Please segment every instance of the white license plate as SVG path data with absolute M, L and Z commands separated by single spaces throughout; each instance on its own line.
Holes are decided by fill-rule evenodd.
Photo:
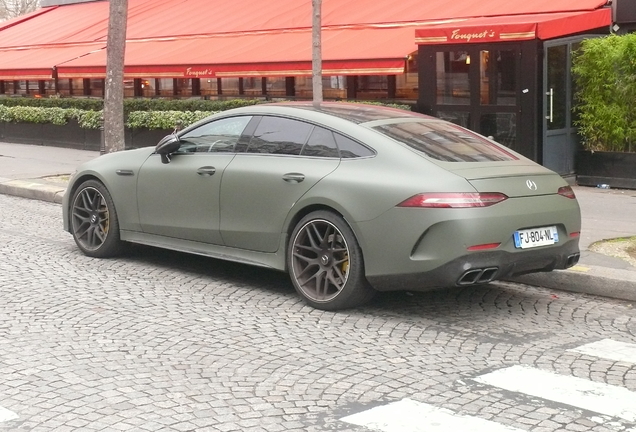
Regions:
M 514 236 L 515 248 L 529 248 L 555 244 L 558 243 L 558 232 L 556 226 L 552 226 L 548 227 L 544 227 L 521 230 L 515 232 Z

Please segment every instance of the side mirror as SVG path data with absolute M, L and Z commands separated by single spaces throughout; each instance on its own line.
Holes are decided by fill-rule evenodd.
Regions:
M 166 164 L 170 162 L 170 155 L 177 150 L 178 150 L 181 145 L 181 142 L 179 138 L 176 134 L 170 134 L 163 138 L 157 145 L 155 149 L 155 153 L 160 154 L 162 163 Z

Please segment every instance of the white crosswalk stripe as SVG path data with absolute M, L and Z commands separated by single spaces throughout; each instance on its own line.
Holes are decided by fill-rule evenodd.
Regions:
M 505 369 L 501 369 L 476 378 L 476 381 L 511 391 L 523 393 L 549 400 L 624 419 L 630 421 L 636 421 L 636 393 L 623 388 L 576 377 L 563 375 L 523 366 L 514 366 Z
M 588 344 L 569 350 L 567 351 L 579 353 L 610 360 L 632 363 L 636 364 L 636 344 L 632 344 L 616 341 L 609 339 L 605 339 L 600 341 Z
M 518 365 L 497 370 L 474 378 L 476 382 L 542 399 L 631 422 L 636 422 L 636 393 L 626 388 L 524 366 Z M 480 418 L 462 415 L 446 409 L 409 399 L 405 399 L 381 406 L 342 418 L 342 421 L 380 432 L 453 432 L 460 431 L 483 432 L 518 432 L 522 430 Z M 605 339 L 600 341 L 583 345 L 567 351 L 609 360 L 636 364 L 636 344 L 632 344 Z M 636 432 L 632 424 L 625 432 Z
M 522 432 L 522 430 L 506 426 L 490 421 L 474 417 L 462 416 L 450 411 L 408 399 L 403 400 L 386 405 L 373 408 L 366 411 L 342 418 L 344 422 L 366 427 L 375 431 L 388 432 L 443 432 L 460 431 L 483 432 Z
M 16 419 L 19 418 L 17 414 L 1 406 L 0 407 L 0 423 Z

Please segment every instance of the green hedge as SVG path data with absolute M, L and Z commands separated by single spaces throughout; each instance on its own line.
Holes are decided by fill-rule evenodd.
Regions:
M 576 51 L 573 60 L 573 71 L 576 82 L 576 105 L 575 110 L 578 117 L 575 123 L 582 138 L 582 144 L 586 150 L 627 152 L 636 151 L 636 111 L 633 106 L 636 100 L 636 37 L 636 33 L 622 36 L 615 35 L 584 40 L 580 49 Z
M 264 102 L 260 100 L 246 99 L 234 99 L 219 101 L 215 100 L 193 99 L 154 99 L 137 98 L 133 99 L 124 99 L 124 111 L 128 113 L 136 111 L 219 111 L 240 107 L 253 105 Z M 25 106 L 47 108 L 57 108 L 99 111 L 103 109 L 103 99 L 79 98 L 39 98 L 17 97 L 0 97 L 0 106 L 12 107 Z
M 234 100 L 222 101 L 189 100 L 183 101 L 140 99 L 125 100 L 126 109 L 125 114 L 127 127 L 133 129 L 145 128 L 150 129 L 172 129 L 178 124 L 185 127 L 214 113 L 225 110 L 242 106 L 254 105 L 260 101 L 238 99 Z M 0 98 L 0 102 L 19 100 L 28 103 L 23 105 L 0 104 L 0 122 L 39 123 L 48 123 L 58 125 L 63 125 L 73 120 L 78 122 L 79 126 L 86 129 L 98 129 L 102 121 L 102 114 L 101 107 L 85 108 L 48 106 L 42 101 L 73 101 L 73 99 L 41 99 L 19 98 Z M 384 105 L 409 110 L 410 106 L 395 104 L 386 104 L 375 102 L 368 102 L 377 105 Z M 167 106 L 176 106 L 181 109 L 172 110 L 164 109 L 159 105 Z M 82 107 L 86 99 L 77 99 Z M 89 100 L 93 102 L 103 102 L 96 100 Z M 33 101 L 39 101 L 32 105 Z

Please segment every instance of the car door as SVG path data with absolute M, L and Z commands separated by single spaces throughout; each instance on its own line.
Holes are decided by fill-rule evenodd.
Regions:
M 235 155 L 235 147 L 252 116 L 239 116 L 215 120 L 200 126 L 180 136 L 181 145 L 177 152 L 173 153 L 169 163 L 163 164 L 159 155 L 152 155 L 141 167 L 137 184 L 139 213 L 142 230 L 146 233 L 206 243 L 222 244 L 222 239 L 219 233 L 219 195 L 222 176 L 224 171 Z
M 221 232 L 224 242 L 227 246 L 264 252 L 276 252 L 279 247 L 285 219 L 297 200 L 319 181 L 335 169 L 340 163 L 338 151 L 332 132 L 299 120 L 270 116 L 264 116 L 256 128 L 246 152 L 237 154 L 225 171 L 221 189 Z

